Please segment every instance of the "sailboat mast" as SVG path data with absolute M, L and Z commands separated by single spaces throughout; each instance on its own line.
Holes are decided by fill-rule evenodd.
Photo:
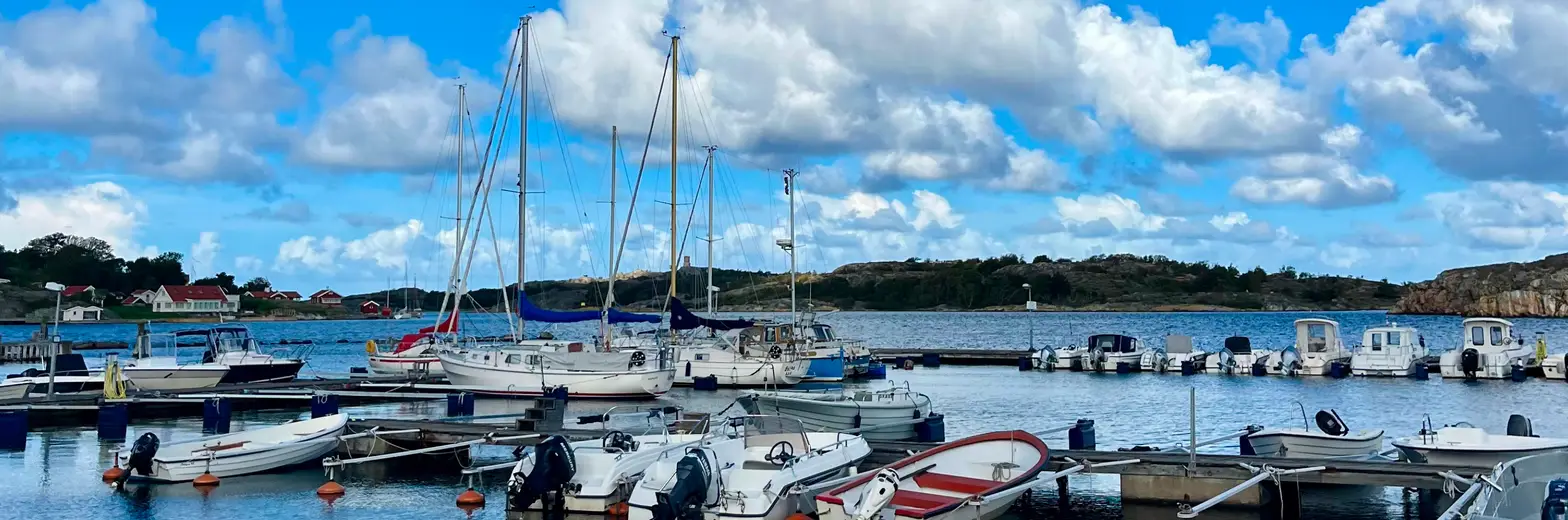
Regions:
M 791 306 L 790 310 L 792 323 L 798 323 L 797 306 L 796 275 L 797 277 L 796 256 L 795 207 L 795 192 L 794 179 L 797 172 L 793 169 L 785 169 L 784 174 L 786 178 L 786 186 L 789 199 L 789 208 L 788 227 L 790 250 L 790 288 Z
M 671 176 L 670 223 L 670 270 L 668 294 L 668 298 L 675 298 L 677 286 L 677 248 L 676 244 L 677 236 L 676 232 L 677 218 L 677 202 L 678 128 L 678 83 L 679 69 L 678 64 L 680 36 L 671 36 L 671 96 L 670 100 L 671 112 L 671 157 L 670 172 Z
M 609 240 L 608 245 L 609 257 L 609 277 L 607 281 L 606 293 L 601 312 L 601 336 L 605 341 L 604 347 L 606 351 L 610 350 L 611 344 L 609 321 L 609 312 L 614 302 L 614 284 L 617 276 L 618 262 L 616 251 L 615 233 L 616 219 L 616 196 L 618 152 L 618 126 L 612 126 L 611 153 L 609 216 Z
M 518 65 L 518 93 L 521 110 L 520 118 L 518 214 L 517 275 L 519 309 L 522 305 L 521 300 L 527 297 L 525 289 L 526 271 L 526 260 L 527 184 L 528 109 L 528 82 L 529 28 L 531 16 L 523 16 L 521 20 L 520 39 L 521 59 Z M 526 319 L 523 313 L 519 311 L 517 334 L 519 340 L 526 339 Z
M 706 176 L 708 181 L 707 222 L 707 281 L 705 289 L 707 304 L 707 311 L 710 316 L 715 313 L 713 267 L 714 257 L 713 235 L 714 215 L 714 181 L 713 154 L 716 146 L 709 145 L 704 147 L 707 152 L 706 164 L 707 168 Z

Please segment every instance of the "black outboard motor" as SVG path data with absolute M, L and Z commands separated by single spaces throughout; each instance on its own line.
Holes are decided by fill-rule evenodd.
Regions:
M 1348 434 L 1349 430 L 1342 419 L 1338 416 L 1337 412 L 1330 410 L 1321 410 L 1315 414 L 1315 418 L 1318 428 L 1325 434 L 1333 436 L 1344 436 Z
M 569 442 L 564 436 L 553 435 L 536 445 L 534 451 L 534 463 L 532 471 L 520 480 L 513 479 L 508 488 L 508 510 L 513 511 L 524 511 L 547 493 L 555 492 L 555 496 L 547 499 L 542 505 L 546 510 L 562 507 L 564 500 L 563 493 L 575 474 L 575 457 Z
M 1540 515 L 1541 520 L 1563 520 L 1568 519 L 1568 480 L 1560 479 L 1554 479 L 1547 484 Z
M 1511 414 L 1507 423 L 1507 435 L 1521 437 L 1534 437 L 1532 423 L 1527 417 L 1517 414 Z
M 1461 353 L 1460 360 L 1461 371 L 1466 379 L 1475 379 L 1476 373 L 1480 370 L 1481 360 L 1480 354 L 1475 348 L 1467 348 Z
M 704 520 L 703 509 L 705 504 L 713 471 L 712 462 L 704 450 L 691 450 L 677 463 L 675 484 L 668 492 L 655 494 L 657 503 L 653 509 L 653 520 Z
M 148 432 L 142 435 L 133 443 L 126 467 L 117 480 L 115 484 L 123 484 L 131 475 L 133 471 L 144 476 L 152 475 L 152 463 L 160 445 L 160 440 L 155 434 Z

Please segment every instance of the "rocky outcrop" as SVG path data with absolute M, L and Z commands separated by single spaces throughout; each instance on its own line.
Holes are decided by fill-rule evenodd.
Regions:
M 1568 254 L 1558 254 L 1530 263 L 1510 263 L 1453 269 L 1442 272 L 1436 279 L 1412 285 L 1404 296 L 1396 303 L 1391 312 L 1403 314 L 1435 314 L 1504 317 L 1568 317 Z

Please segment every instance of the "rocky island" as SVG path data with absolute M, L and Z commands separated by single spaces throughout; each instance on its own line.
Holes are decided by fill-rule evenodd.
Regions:
M 1392 309 L 1392 313 L 1512 317 L 1568 317 L 1568 254 L 1557 254 L 1529 263 L 1506 263 L 1446 270 L 1433 280 L 1413 284 Z

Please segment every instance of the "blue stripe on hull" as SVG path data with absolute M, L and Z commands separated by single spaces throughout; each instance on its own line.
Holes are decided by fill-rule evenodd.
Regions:
M 813 381 L 842 381 L 845 376 L 845 363 L 838 355 L 826 358 L 818 358 L 810 359 L 806 375 L 803 379 Z
M 866 376 L 869 372 L 871 358 L 868 354 L 867 356 L 851 357 L 845 364 L 845 375 L 848 377 L 861 377 Z

